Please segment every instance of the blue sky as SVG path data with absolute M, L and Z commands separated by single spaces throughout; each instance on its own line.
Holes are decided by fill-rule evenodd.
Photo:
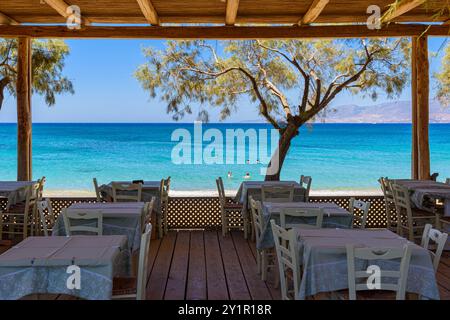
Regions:
M 42 98 L 35 95 L 32 102 L 34 122 L 171 122 L 173 118 L 165 113 L 166 105 L 157 98 L 151 99 L 133 76 L 134 70 L 145 61 L 141 49 L 146 46 L 150 46 L 162 48 L 164 41 L 154 40 L 67 40 L 71 52 L 66 61 L 65 73 L 74 84 L 75 95 L 70 94 L 58 96 L 56 103 L 53 107 L 48 107 Z M 226 121 L 231 122 L 241 122 L 254 121 L 260 119 L 254 106 L 243 102 L 238 114 L 234 114 Z M 382 97 L 375 102 L 369 99 L 363 99 L 343 93 L 334 100 L 332 107 L 347 104 L 369 105 L 381 103 L 386 101 Z M 0 122 L 16 122 L 16 106 L 15 97 L 7 96 L 3 107 L 0 113 Z M 429 51 L 437 51 L 442 45 L 444 38 L 429 38 Z M 431 73 L 439 67 L 442 55 L 442 49 L 439 56 L 431 58 Z M 410 100 L 410 92 L 409 87 L 404 90 L 400 100 Z M 218 120 L 217 112 L 212 111 L 210 120 L 214 122 Z M 185 117 L 182 121 L 194 121 L 195 115 L 191 117 Z

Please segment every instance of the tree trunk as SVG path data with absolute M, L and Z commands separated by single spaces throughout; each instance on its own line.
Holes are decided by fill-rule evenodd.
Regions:
M 290 147 L 292 139 L 298 135 L 299 126 L 292 122 L 289 122 L 286 128 L 280 137 L 279 144 L 277 151 L 273 156 L 268 166 L 268 171 L 272 172 L 267 172 L 265 177 L 265 181 L 280 181 L 280 175 L 283 164 Z
M 9 84 L 10 80 L 8 77 L 6 77 L 0 80 L 0 111 L 1 109 L 3 104 L 4 98 L 4 92 L 7 85 Z

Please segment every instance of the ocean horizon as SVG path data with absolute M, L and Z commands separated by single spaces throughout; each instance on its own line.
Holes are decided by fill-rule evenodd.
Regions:
M 168 176 L 172 176 L 172 189 L 177 192 L 206 193 L 216 190 L 215 179 L 219 176 L 224 178 L 225 189 L 236 191 L 247 172 L 251 176 L 250 180 L 264 180 L 259 170 L 265 167 L 263 163 L 223 164 L 175 164 L 171 156 L 172 150 L 179 143 L 170 139 L 176 129 L 185 129 L 193 134 L 194 123 L 173 123 L 33 123 L 33 178 L 47 177 L 46 189 L 52 193 L 93 192 L 92 178 L 96 177 L 101 184 L 116 180 L 158 180 Z M 298 181 L 301 174 L 313 176 L 312 190 L 345 191 L 355 190 L 371 192 L 379 189 L 377 180 L 381 175 L 393 178 L 410 178 L 411 156 L 411 124 L 399 123 L 395 124 L 333 123 L 316 123 L 301 128 L 299 136 L 294 139 L 282 170 L 281 179 Z M 450 176 L 450 123 L 430 124 L 430 138 L 431 172 L 438 172 L 441 181 Z M 0 180 L 16 180 L 16 159 L 17 129 L 15 123 L 0 123 Z M 213 123 L 203 124 L 204 131 L 211 128 L 217 129 L 225 135 L 226 129 L 271 129 L 270 124 L 251 122 Z M 232 172 L 232 178 L 227 178 L 227 172 Z M 209 142 L 204 142 L 203 147 L 207 146 Z

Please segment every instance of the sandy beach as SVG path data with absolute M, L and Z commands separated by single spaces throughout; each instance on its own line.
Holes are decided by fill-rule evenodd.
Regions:
M 310 196 L 381 196 L 382 194 L 381 190 L 369 189 L 370 190 L 311 190 Z M 95 197 L 95 192 L 92 190 L 55 190 L 49 189 L 44 191 L 44 197 Z M 218 196 L 217 190 L 170 190 L 170 196 L 175 197 L 199 197 Z M 226 190 L 226 196 L 233 196 L 236 194 L 236 190 Z

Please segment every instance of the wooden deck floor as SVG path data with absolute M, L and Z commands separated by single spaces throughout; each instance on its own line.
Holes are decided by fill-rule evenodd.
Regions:
M 280 299 L 280 291 L 275 288 L 273 278 L 270 274 L 268 283 L 261 281 L 256 271 L 255 246 L 253 242 L 244 240 L 242 233 L 236 232 L 223 237 L 219 231 L 171 231 L 162 239 L 152 239 L 151 242 L 149 267 L 150 271 L 147 287 L 147 296 L 148 300 L 175 299 L 198 300 L 263 300 Z M 442 300 L 450 300 L 450 252 L 444 252 L 438 271 L 437 278 Z M 40 295 L 40 299 L 74 299 L 74 297 L 60 295 L 44 296 Z M 330 295 L 322 294 L 315 297 L 315 299 L 327 299 Z
M 280 291 L 274 287 L 273 276 L 267 283 L 262 281 L 256 271 L 255 246 L 253 242 L 244 240 L 242 233 L 233 233 L 223 238 L 220 232 L 212 231 L 172 231 L 162 239 L 152 240 L 150 258 L 150 275 L 147 290 L 147 298 L 151 300 L 165 299 L 210 300 L 218 299 L 243 300 L 261 300 L 280 299 Z M 450 252 L 445 252 L 442 257 L 437 276 L 441 299 L 450 300 Z M 315 299 L 323 299 L 328 295 L 320 295 Z

